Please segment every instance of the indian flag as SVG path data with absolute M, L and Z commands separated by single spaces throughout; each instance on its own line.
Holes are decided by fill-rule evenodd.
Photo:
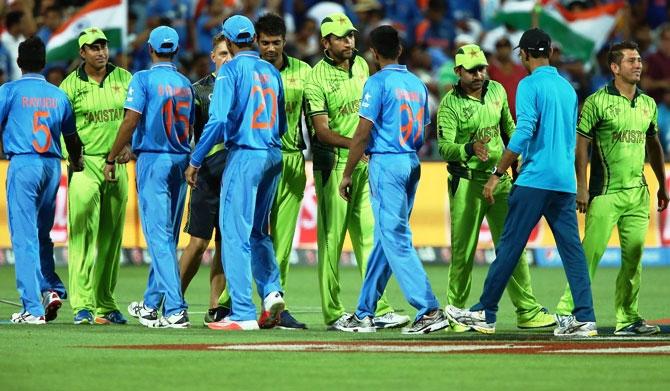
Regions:
M 551 36 L 553 41 L 560 43 L 564 53 L 579 60 L 586 61 L 604 45 L 615 25 L 617 13 L 625 5 L 623 1 L 618 1 L 579 11 L 573 12 L 568 10 L 555 0 L 524 0 L 520 1 L 506 1 L 496 16 L 497 21 L 510 25 L 520 30 L 526 30 L 533 27 L 533 12 L 537 12 L 538 27 L 544 30 Z
M 53 34 L 46 46 L 47 54 L 47 62 L 60 61 L 68 61 L 79 57 L 79 50 L 78 39 L 81 31 L 90 27 L 98 27 L 104 32 L 109 41 L 109 48 L 124 49 L 127 32 L 127 0 L 94 0 L 81 9 L 57 30 Z

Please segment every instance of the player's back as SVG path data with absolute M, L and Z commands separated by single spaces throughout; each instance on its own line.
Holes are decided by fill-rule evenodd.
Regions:
M 368 79 L 364 88 L 360 111 L 360 115 L 374 123 L 372 133 L 368 147 L 368 153 L 408 153 L 417 151 L 423 144 L 424 138 L 424 128 L 430 121 L 430 114 L 428 110 L 428 94 L 426 86 L 403 65 L 393 64 L 385 67 Z
M 286 130 L 286 119 L 283 86 L 280 74 L 272 64 L 260 59 L 257 53 L 249 51 L 245 51 L 236 55 L 230 62 L 223 65 L 217 77 L 217 82 L 223 78 L 231 78 L 234 82 L 234 96 L 230 111 L 227 115 L 225 140 L 227 148 L 265 149 L 281 147 L 280 137 Z
M 5 153 L 9 156 L 24 154 L 38 154 L 51 157 L 62 157 L 61 152 L 60 139 L 61 133 L 68 135 L 74 133 L 75 127 L 73 113 L 68 98 L 61 90 L 45 81 L 43 76 L 35 74 L 27 74 L 20 79 L 0 86 L 0 120 L 3 131 L 3 145 Z
M 172 63 L 162 62 L 154 65 L 150 69 L 136 73 L 131 80 L 126 101 L 125 108 L 141 113 L 142 117 L 133 136 L 133 151 L 140 152 L 186 154 L 190 153 L 189 138 L 189 127 L 194 121 L 194 95 L 190 81 L 175 69 Z

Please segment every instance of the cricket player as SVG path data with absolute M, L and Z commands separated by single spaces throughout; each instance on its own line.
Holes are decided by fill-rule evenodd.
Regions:
M 186 189 L 183 173 L 187 166 L 190 149 L 189 140 L 195 116 L 194 95 L 190 81 L 177 71 L 172 61 L 178 51 L 179 37 L 175 30 L 166 26 L 159 26 L 151 31 L 148 42 L 153 64 L 150 69 L 136 73 L 131 80 L 125 104 L 126 113 L 113 146 L 106 159 L 105 178 L 109 181 L 116 182 L 116 163 L 114 159 L 131 139 L 133 151 L 138 157 L 136 170 L 140 215 L 144 234 L 152 261 L 143 301 L 130 303 L 128 310 L 131 316 L 136 317 L 142 325 L 149 327 L 185 328 L 190 326 L 186 304 L 182 294 L 176 253 Z M 159 320 L 158 311 L 162 307 L 163 315 Z
M 53 244 L 49 235 L 54 223 L 56 200 L 61 174 L 61 146 L 59 142 L 62 133 L 69 153 L 70 170 L 80 171 L 84 168 L 81 156 L 81 142 L 77 134 L 72 109 L 67 97 L 62 91 L 48 83 L 40 73 L 45 65 L 45 45 L 37 36 L 19 43 L 17 63 L 22 72 L 22 78 L 0 86 L 0 127 L 3 150 L 10 160 L 7 176 L 7 200 L 11 241 L 15 257 L 16 282 L 23 309 L 11 317 L 11 323 L 43 324 L 56 318 L 58 310 L 67 294 L 64 285 L 54 270 Z
M 130 158 L 130 149 L 126 146 L 115 159 L 118 164 L 117 183 L 105 182 L 103 175 L 106 156 L 113 144 L 124 113 L 123 108 L 131 76 L 130 72 L 109 63 L 108 39 L 100 28 L 92 27 L 83 30 L 79 37 L 79 54 L 83 61 L 79 67 L 67 76 L 60 86 L 67 95 L 73 107 L 78 132 L 84 145 L 84 171 L 69 175 L 68 196 L 68 261 L 70 304 L 74 311 L 74 324 L 124 324 L 128 321 L 120 312 L 114 296 L 118 274 L 128 192 L 128 178 L 125 164 Z
M 219 322 L 209 323 L 207 327 L 217 330 L 254 330 L 274 327 L 279 321 L 284 307 L 278 269 L 268 229 L 269 214 L 281 170 L 280 138 L 286 131 L 286 117 L 283 87 L 279 71 L 271 64 L 261 59 L 253 49 L 256 36 L 253 22 L 241 15 L 235 15 L 224 21 L 223 30 L 227 45 L 234 58 L 222 66 L 218 73 L 211 103 L 209 120 L 199 142 L 194 149 L 185 178 L 191 186 L 195 186 L 198 172 L 206 155 L 216 143 L 224 141 L 228 154 L 221 186 L 221 198 L 219 222 L 222 233 L 222 260 L 232 307 L 230 315 Z M 252 300 L 252 275 L 256 283 L 259 294 L 263 300 L 260 318 L 256 321 L 256 308 Z
M 191 188 L 188 209 L 187 221 L 184 231 L 190 235 L 190 240 L 179 261 L 182 293 L 185 293 L 192 279 L 197 272 L 202 260 L 202 256 L 206 250 L 215 230 L 215 253 L 210 269 L 210 294 L 209 309 L 205 315 L 204 323 L 218 322 L 230 313 L 230 305 L 226 303 L 226 296 L 221 304 L 220 299 L 225 287 L 225 277 L 220 260 L 221 256 L 221 236 L 218 223 L 221 180 L 225 166 L 226 152 L 223 143 L 218 143 L 212 148 L 207 155 L 200 170 L 196 186 Z M 196 144 L 199 140 L 209 116 L 209 108 L 215 82 L 216 74 L 212 73 L 193 84 L 196 111 L 194 131 L 194 140 Z M 210 56 L 215 66 L 217 72 L 223 64 L 229 61 L 231 57 L 223 35 L 218 33 L 213 39 Z
M 585 234 L 582 242 L 589 268 L 590 278 L 594 278 L 599 263 L 607 247 L 613 228 L 617 226 L 621 247 L 621 265 L 615 286 L 616 335 L 631 336 L 657 334 L 661 329 L 656 325 L 649 325 L 639 314 L 638 306 L 641 281 L 641 260 L 649 223 L 649 209 L 650 197 L 644 174 L 645 150 L 659 186 L 657 198 L 659 212 L 668 207 L 668 194 L 665 185 L 664 161 L 662 147 L 658 138 L 657 107 L 654 100 L 637 88 L 643 67 L 638 45 L 634 42 L 624 41 L 611 46 L 608 55 L 610 70 L 614 77 L 613 81 L 590 96 L 585 101 L 577 128 L 577 210 L 586 214 Z M 569 315 L 574 307 L 571 293 L 568 287 L 557 307 L 557 312 L 562 315 Z M 587 165 L 591 148 L 591 166 L 589 185 L 586 179 Z
M 335 13 L 324 18 L 321 24 L 321 41 L 325 48 L 324 58 L 317 63 L 308 76 L 305 86 L 305 94 L 308 105 L 307 111 L 313 125 L 315 134 L 312 141 L 313 162 L 317 207 L 318 274 L 323 316 L 329 330 L 335 330 L 350 317 L 340 300 L 339 263 L 346 232 L 350 235 L 360 274 L 364 277 L 366 263 L 372 249 L 374 224 L 369 195 L 367 162 L 359 161 L 352 174 L 352 189 L 351 200 L 347 202 L 339 196 L 339 185 L 342 179 L 353 136 L 359 120 L 358 115 L 363 87 L 369 75 L 368 64 L 356 52 L 354 34 L 356 30 L 345 14 Z M 409 317 L 396 314 L 382 294 L 376 310 L 375 325 L 380 328 L 399 327 L 409 323 Z
M 284 51 L 286 28 L 282 18 L 273 14 L 266 14 L 257 21 L 255 26 L 258 37 L 258 45 L 261 58 L 273 64 L 280 72 L 284 88 L 287 120 L 287 132 L 281 137 L 282 169 L 270 216 L 270 226 L 275 254 L 279 268 L 282 289 L 286 290 L 290 258 L 295 230 L 306 183 L 304 150 L 306 146 L 304 141 L 301 123 L 304 104 L 303 90 L 305 81 L 311 69 L 307 63 L 286 55 Z M 282 313 L 278 327 L 285 329 L 307 329 L 306 325 L 295 319 L 286 308 Z
M 418 311 L 412 326 L 402 330 L 403 334 L 424 334 L 446 328 L 449 324 L 433 292 L 429 281 L 412 243 L 409 220 L 420 175 L 420 163 L 416 153 L 424 141 L 426 127 L 430 122 L 427 87 L 404 66 L 398 64 L 401 48 L 398 33 L 393 27 L 385 25 L 376 28 L 370 32 L 371 50 L 375 60 L 381 70 L 368 79 L 363 90 L 363 97 L 359 113 L 360 119 L 351 146 L 339 190 L 344 200 L 349 201 L 353 190 L 352 172 L 365 151 L 370 155 L 369 178 L 375 225 L 374 247 L 370 255 L 356 313 L 352 315 L 342 324 L 336 324 L 338 330 L 350 332 L 376 332 L 373 317 L 379 299 L 393 272 L 405 297 Z
M 471 44 L 460 47 L 455 57 L 455 71 L 459 78 L 458 84 L 443 97 L 438 110 L 438 143 L 440 155 L 448 162 L 451 224 L 451 245 L 452 255 L 448 277 L 447 302 L 459 308 L 464 306 L 470 293 L 473 263 L 482 221 L 486 217 L 492 234 L 493 242 L 497 246 L 508 210 L 508 200 L 512 185 L 511 177 L 503 175 L 494 195 L 496 202 L 491 205 L 483 197 L 482 190 L 492 170 L 499 162 L 505 147 L 501 131 L 511 138 L 515 125 L 508 105 L 506 91 L 497 81 L 487 80 L 487 61 L 483 51 L 477 45 Z M 506 289 L 517 311 L 517 327 L 522 328 L 548 327 L 555 324 L 555 320 L 536 299 L 532 292 L 530 274 L 527 259 L 523 254 Z M 453 331 L 467 331 L 454 324 Z
M 540 29 L 534 28 L 523 33 L 519 44 L 521 61 L 530 74 L 520 82 L 517 92 L 517 125 L 508 145 L 497 165 L 483 188 L 483 197 L 490 203 L 499 202 L 494 196 L 501 179 L 519 155 L 523 156 L 522 169 L 509 196 L 509 209 L 497 247 L 496 258 L 490 267 L 479 302 L 468 310 L 447 305 L 445 311 L 450 321 L 483 333 L 494 333 L 498 304 L 523 252 L 527 239 L 540 218 L 544 216 L 552 230 L 576 304 L 573 315 L 557 318 L 558 325 L 554 330 L 554 335 L 561 337 L 589 337 L 597 335 L 597 330 L 586 261 L 580 241 L 576 217 L 574 155 L 576 140 L 575 128 L 577 121 L 577 97 L 573 87 L 548 63 L 551 52 L 551 37 Z

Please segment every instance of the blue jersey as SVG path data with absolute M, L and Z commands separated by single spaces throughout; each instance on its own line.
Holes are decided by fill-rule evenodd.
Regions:
M 424 129 L 430 122 L 430 115 L 428 105 L 428 93 L 425 85 L 403 65 L 392 64 L 385 67 L 368 79 L 364 87 L 359 115 L 373 123 L 372 133 L 367 148 L 367 153 L 404 153 L 415 152 L 423 145 L 425 134 Z
M 0 125 L 2 129 L 2 138 L 5 155 L 11 156 L 21 154 L 37 154 L 53 157 L 62 158 L 60 142 L 61 134 L 70 135 L 75 133 L 76 127 L 72 107 L 65 93 L 55 86 L 48 83 L 42 75 L 36 74 L 26 74 L 20 79 L 0 86 Z
M 190 81 L 184 76 L 178 72 L 172 63 L 161 62 L 154 65 L 148 70 L 137 72 L 131 79 L 124 108 L 140 113 L 142 117 L 133 136 L 132 143 L 133 151 L 137 153 L 146 152 L 182 154 L 190 153 L 189 138 L 189 129 L 195 118 L 194 94 Z
M 258 53 L 250 51 L 243 51 L 221 67 L 217 76 L 209 110 L 209 118 L 199 142 L 192 155 L 191 164 L 195 167 L 199 167 L 207 154 L 216 143 L 224 142 L 227 149 L 268 149 L 281 147 L 281 137 L 286 131 L 286 118 L 284 92 L 280 73 L 272 64 L 260 59 Z

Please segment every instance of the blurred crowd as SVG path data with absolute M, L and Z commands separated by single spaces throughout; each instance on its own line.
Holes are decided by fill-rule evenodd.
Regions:
M 489 56 L 489 77 L 502 83 L 507 90 L 512 111 L 517 83 L 526 75 L 525 69 L 520 65 L 514 49 L 522 33 L 509 26 L 496 24 L 495 13 L 506 0 L 336 0 L 328 1 L 306 0 L 133 0 L 129 2 L 127 48 L 112 54 L 115 63 L 133 72 L 148 68 L 150 60 L 146 42 L 150 30 L 159 25 L 170 25 L 179 32 L 181 48 L 177 66 L 194 82 L 212 71 L 209 55 L 212 37 L 219 32 L 223 19 L 233 14 L 243 14 L 254 20 L 269 11 L 283 16 L 287 25 L 287 53 L 313 65 L 322 57 L 318 25 L 324 16 L 333 12 L 346 12 L 358 28 L 357 45 L 361 54 L 371 61 L 366 40 L 369 31 L 382 24 L 393 24 L 402 34 L 405 49 L 402 61 L 427 84 L 431 95 L 432 108 L 436 108 L 441 97 L 458 81 L 453 69 L 455 51 L 464 44 L 478 43 Z M 640 45 L 645 67 L 640 87 L 656 100 L 659 110 L 658 117 L 661 141 L 668 157 L 670 149 L 670 0 L 628 0 L 624 9 L 619 12 L 616 25 L 608 41 L 590 62 L 579 61 L 564 54 L 560 45 L 555 42 L 551 62 L 574 86 L 581 100 L 610 81 L 607 54 L 609 43 L 630 38 Z M 74 0 L 5 0 L 2 11 L 4 26 L 0 42 L 0 83 L 20 76 L 15 61 L 19 43 L 26 37 L 36 34 L 46 42 L 57 28 L 88 1 Z M 49 81 L 57 85 L 79 62 L 48 64 L 44 72 Z M 579 11 L 617 0 L 559 0 L 570 11 Z M 438 159 L 434 131 L 421 153 L 424 159 Z

